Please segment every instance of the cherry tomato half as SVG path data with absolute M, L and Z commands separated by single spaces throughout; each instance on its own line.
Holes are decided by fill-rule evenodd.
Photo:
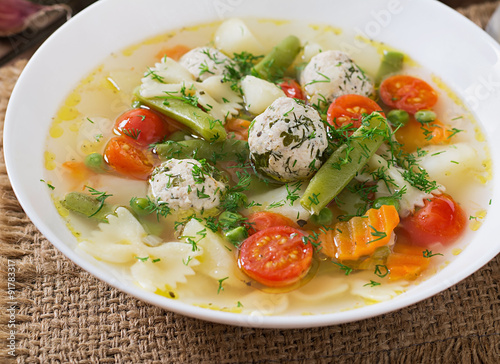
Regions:
M 283 91 L 287 97 L 305 100 L 305 98 L 301 87 L 298 82 L 293 79 L 289 78 L 285 78 L 281 84 L 279 84 L 280 87 Z
M 338 128 L 352 123 L 353 128 L 360 128 L 363 114 L 370 114 L 376 110 L 385 116 L 381 110 L 381 108 L 376 102 L 369 98 L 361 95 L 353 94 L 349 94 L 347 95 L 343 95 L 335 99 L 330 106 L 327 113 L 327 120 L 331 126 L 332 125 Z
M 120 174 L 136 179 L 146 180 L 151 173 L 153 168 L 153 163 L 146 150 L 142 149 L 129 138 L 122 136 L 111 138 L 106 147 L 104 153 L 104 158 L 110 167 Z
M 266 229 L 271 227 L 280 226 L 284 226 L 297 227 L 297 224 L 286 216 L 276 213 L 268 211 L 261 211 L 252 214 L 248 216 L 247 225 L 248 223 L 248 233 L 251 235 L 255 234 L 255 233 Z
M 404 110 L 410 113 L 414 113 L 419 110 L 432 108 L 436 103 L 438 99 L 438 96 L 434 89 L 426 82 L 418 78 L 407 75 L 395 75 L 384 80 L 380 86 L 380 97 L 385 104 L 390 107 Z
M 169 134 L 169 129 L 167 123 L 157 114 L 151 110 L 143 108 L 137 108 L 125 112 L 116 119 L 114 127 L 115 131 L 120 134 L 136 141 L 140 145 L 149 145 L 159 141 Z
M 466 218 L 463 209 L 449 196 L 444 194 L 436 197 L 425 203 L 424 207 L 417 210 L 414 214 L 402 219 L 400 226 L 406 232 L 406 236 L 412 244 L 424 247 L 429 247 L 433 244 L 438 243 L 445 245 L 454 241 L 461 235 L 465 228 L 466 224 Z
M 251 278 L 260 283 L 269 287 L 285 287 L 294 284 L 304 277 L 308 272 L 312 263 L 313 248 L 311 244 L 305 244 L 302 240 L 304 233 L 297 229 L 286 226 L 276 226 L 260 231 L 244 240 L 240 248 L 238 263 L 241 269 Z

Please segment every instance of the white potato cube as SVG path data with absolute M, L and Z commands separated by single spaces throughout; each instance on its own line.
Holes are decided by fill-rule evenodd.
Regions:
M 281 97 L 286 97 L 285 93 L 280 88 L 274 84 L 265 80 L 252 76 L 247 76 L 241 80 L 241 87 L 244 97 L 247 110 L 255 115 L 261 114 L 263 112 L 276 100 Z
M 215 32 L 215 46 L 228 55 L 231 56 L 235 53 L 248 52 L 257 55 L 263 55 L 263 46 L 252 33 L 243 21 L 236 18 L 235 18 L 224 21 Z

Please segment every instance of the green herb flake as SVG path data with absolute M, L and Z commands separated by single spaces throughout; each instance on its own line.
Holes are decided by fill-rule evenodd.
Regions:
M 100 202 L 100 205 L 96 211 L 92 214 L 87 217 L 91 217 L 97 214 L 103 207 L 106 199 L 114 195 L 110 194 L 105 193 L 107 192 L 102 192 L 95 189 L 89 186 L 84 186 L 88 189 L 92 196 L 94 196 L 97 201 Z
M 423 257 L 426 258 L 430 258 L 434 256 L 441 255 L 439 256 L 443 256 L 443 254 L 439 253 L 434 253 L 431 251 L 427 249 L 424 251 L 423 252 Z
M 372 280 L 370 280 L 370 282 L 365 284 L 365 285 L 362 286 L 368 286 L 373 287 L 381 285 L 381 283 L 376 282 Z
M 374 274 L 380 277 L 380 278 L 384 278 L 385 277 L 390 273 L 386 265 L 376 265 L 375 267 Z
M 349 275 L 353 270 L 353 269 L 347 266 L 337 262 L 333 262 L 334 264 L 339 266 L 341 270 L 343 270 L 345 273 L 345 275 Z
M 55 186 L 54 186 L 51 184 L 47 182 L 43 179 L 40 179 L 40 181 L 46 184 L 49 189 L 54 190 L 55 190 Z
M 223 282 L 229 278 L 230 277 L 224 277 L 226 278 L 219 279 L 218 282 L 219 286 L 218 287 L 217 294 L 218 294 L 222 291 L 224 291 Z

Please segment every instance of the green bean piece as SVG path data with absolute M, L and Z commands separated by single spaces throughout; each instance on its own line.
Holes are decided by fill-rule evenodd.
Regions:
M 238 227 L 232 229 L 225 232 L 224 234 L 227 239 L 232 243 L 237 246 L 244 240 L 248 237 L 248 233 L 246 228 L 242 226 L 238 226 Z
M 371 270 L 375 269 L 376 265 L 385 265 L 387 258 L 391 253 L 391 249 L 387 246 L 383 246 L 376 249 L 372 255 L 367 259 L 366 259 L 361 262 L 355 267 L 356 269 Z
M 69 192 L 61 202 L 62 206 L 71 211 L 79 213 L 87 217 L 103 222 L 108 222 L 106 216 L 114 212 L 110 206 L 99 201 L 96 198 L 83 193 L 77 192 Z
M 426 124 L 431 123 L 435 121 L 437 117 L 436 113 L 430 110 L 419 110 L 414 115 L 416 120 L 422 124 Z
M 404 54 L 399 52 L 393 51 L 385 51 L 375 78 L 375 84 L 379 85 L 382 80 L 387 76 L 394 73 L 398 72 L 402 69 L 403 65 L 404 58 Z
M 194 133 L 209 141 L 221 141 L 227 139 L 227 134 L 223 126 L 221 121 L 215 119 L 207 113 L 197 107 L 180 100 L 167 98 L 169 96 L 149 98 L 142 97 L 138 91 L 136 91 L 135 96 L 141 103 L 161 113 L 176 120 L 184 125 Z
M 329 225 L 332 223 L 333 219 L 333 214 L 331 210 L 327 207 L 325 207 L 316 215 L 311 215 L 311 220 L 314 224 L 319 225 Z
M 101 153 L 91 153 L 85 157 L 84 162 L 85 166 L 94 172 L 98 173 L 102 173 L 106 172 L 106 163 Z
M 270 80 L 283 77 L 284 71 L 293 63 L 301 48 L 300 41 L 296 36 L 290 35 L 284 39 L 277 45 L 258 63 L 253 67 L 252 73 L 257 75 L 261 78 L 268 80 Z
M 169 140 L 155 146 L 155 151 L 161 159 L 171 159 L 169 158 L 184 159 L 191 158 L 199 160 L 204 159 L 214 164 L 219 161 L 236 161 L 247 162 L 249 153 L 248 143 L 244 141 L 233 139 L 227 139 L 221 142 L 210 143 L 201 139 L 190 139 L 192 140 L 178 141 Z
M 386 119 L 378 113 L 375 112 L 364 118 L 361 126 L 353 133 L 348 142 L 342 145 L 332 154 L 311 179 L 305 192 L 300 201 L 301 205 L 312 214 L 319 214 L 322 209 L 337 196 L 366 163 L 368 159 L 372 156 L 387 137 L 389 128 Z
M 387 115 L 387 119 L 393 126 L 397 127 L 406 125 L 410 119 L 409 113 L 403 110 L 395 109 L 390 111 Z
M 191 135 L 187 132 L 182 130 L 178 130 L 170 135 L 168 138 L 168 140 L 177 141 L 183 141 L 187 140 L 184 138 Z
M 396 198 L 389 196 L 387 197 L 380 197 L 375 200 L 374 201 L 372 205 L 373 208 L 378 209 L 384 205 L 393 205 L 399 212 L 400 204 L 399 206 L 399 202 Z
M 256 176 L 254 172 L 249 165 L 249 150 L 247 142 L 235 139 L 227 139 L 221 142 L 210 143 L 201 139 L 192 139 L 180 142 L 170 141 L 155 145 L 155 151 L 161 160 L 167 160 L 172 158 L 181 159 L 189 159 L 191 158 L 199 160 L 204 159 L 214 165 L 218 162 L 235 162 L 241 170 L 243 174 L 248 173 L 250 181 L 248 189 L 254 191 L 261 191 L 268 188 L 270 184 Z

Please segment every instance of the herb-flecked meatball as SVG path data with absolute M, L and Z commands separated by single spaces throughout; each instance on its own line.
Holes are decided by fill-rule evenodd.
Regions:
M 222 76 L 226 71 L 226 66 L 232 64 L 232 60 L 217 49 L 209 47 L 200 47 L 193 49 L 182 56 L 179 62 L 184 67 L 199 80 L 203 81 L 209 77 L 214 76 Z
M 290 182 L 309 178 L 321 166 L 323 155 L 328 145 L 326 128 L 318 112 L 313 108 L 289 97 L 281 97 L 276 100 L 261 114 L 254 119 L 250 128 L 248 141 L 250 152 L 250 159 L 255 169 L 262 174 L 282 182 Z
M 155 169 L 149 181 L 151 193 L 156 203 L 161 204 L 168 204 L 169 208 L 184 210 L 194 209 L 199 211 L 212 209 L 219 206 L 222 194 L 227 188 L 226 184 L 214 178 L 215 170 L 211 165 L 204 161 L 198 161 L 194 159 L 183 159 L 181 160 L 173 158 L 165 162 Z
M 356 94 L 365 96 L 369 96 L 373 94 L 374 88 L 373 84 L 369 77 L 352 61 L 348 55 L 340 51 L 331 50 L 320 53 L 313 57 L 301 73 L 300 81 L 301 85 L 305 90 L 312 104 L 317 104 L 322 102 L 328 104 L 338 97 L 347 94 Z

